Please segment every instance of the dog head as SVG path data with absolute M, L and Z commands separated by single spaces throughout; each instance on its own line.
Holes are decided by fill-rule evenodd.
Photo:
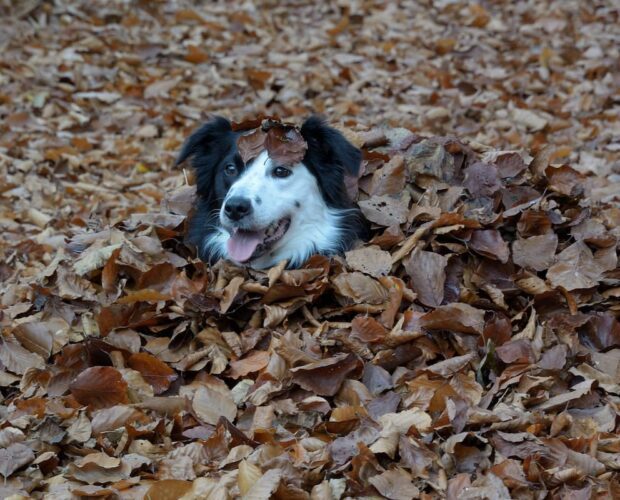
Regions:
M 345 190 L 345 176 L 358 176 L 362 153 L 337 132 L 315 116 L 305 122 L 298 132 L 308 148 L 294 163 L 284 162 L 266 150 L 260 150 L 244 163 L 238 143 L 241 133 L 233 131 L 230 122 L 223 118 L 216 118 L 206 123 L 188 139 L 179 156 L 178 164 L 191 156 L 197 176 L 197 191 L 199 199 L 198 215 L 192 220 L 190 239 L 198 246 L 200 257 L 206 260 L 222 257 L 257 268 L 265 268 L 287 258 L 291 266 L 299 265 L 312 253 L 336 253 L 345 249 L 360 235 L 361 217 Z

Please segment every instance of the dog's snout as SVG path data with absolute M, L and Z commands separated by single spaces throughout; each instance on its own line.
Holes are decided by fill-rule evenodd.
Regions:
M 234 221 L 238 221 L 252 213 L 252 205 L 250 200 L 246 198 L 240 197 L 232 197 L 225 203 L 224 210 L 226 215 L 230 220 Z

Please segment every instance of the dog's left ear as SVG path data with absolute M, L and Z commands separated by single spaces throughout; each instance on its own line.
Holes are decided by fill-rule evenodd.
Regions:
M 305 121 L 302 126 L 300 132 L 308 144 L 308 148 L 304 162 L 307 160 L 312 163 L 341 170 L 343 174 L 357 177 L 360 169 L 362 157 L 361 151 L 350 143 L 340 132 L 333 128 L 328 126 L 322 118 L 316 116 L 312 116 Z

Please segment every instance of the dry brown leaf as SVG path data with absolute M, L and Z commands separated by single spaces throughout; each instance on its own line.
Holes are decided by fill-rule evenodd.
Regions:
M 352 250 L 345 254 L 347 263 L 351 269 L 365 273 L 376 278 L 389 274 L 392 266 L 391 255 L 386 251 L 382 250 L 377 246 L 369 246 L 363 248 Z
M 261 370 L 266 367 L 269 361 L 270 357 L 269 353 L 265 351 L 255 351 L 244 358 L 231 362 L 229 376 L 234 379 L 237 379 L 247 375 L 247 374 Z
M 412 475 L 400 468 L 395 468 L 378 475 L 372 477 L 368 480 L 384 497 L 393 500 L 410 500 L 419 496 L 419 489 L 414 485 Z
M 443 302 L 444 296 L 444 288 L 446 277 L 446 267 L 448 263 L 448 259 L 441 255 L 433 252 L 421 251 L 414 251 L 409 258 L 404 263 L 407 273 L 411 278 L 411 287 L 417 293 L 419 301 L 426 306 L 435 307 L 439 306 Z
M 71 383 L 69 387 L 70 391 L 77 401 L 81 404 L 90 406 L 94 408 L 104 408 L 128 402 L 127 391 L 127 384 L 124 380 L 120 372 L 114 368 L 105 366 L 97 366 L 88 368 L 79 374 Z
M 421 317 L 421 324 L 425 329 L 432 330 L 448 330 L 465 333 L 472 333 L 481 334 L 484 327 L 484 311 L 463 303 L 455 303 L 439 307 Z
M 224 417 L 230 421 L 234 421 L 237 413 L 237 407 L 233 400 L 229 391 L 219 391 L 209 387 L 201 386 L 195 392 L 192 402 L 192 407 L 199 419 L 208 424 L 215 425 L 219 421 L 220 417 Z
M 601 270 L 595 261 L 592 252 L 586 244 L 582 240 L 574 243 L 557 255 L 555 263 L 548 269 L 547 278 L 554 287 L 562 287 L 569 291 L 585 288 L 590 288 L 596 286 L 601 278 Z
M 392 197 L 387 195 L 374 195 L 367 200 L 359 201 L 360 208 L 367 219 L 382 226 L 388 227 L 403 223 L 406 221 L 409 209 L 405 199 Z
M 336 394 L 347 376 L 353 372 L 358 371 L 361 367 L 361 363 L 357 356 L 353 354 L 342 353 L 333 357 L 324 359 L 298 367 L 290 369 L 293 374 L 293 381 L 305 389 L 322 396 L 332 396 Z
M 128 366 L 133 369 L 138 371 L 147 382 L 153 387 L 155 394 L 159 394 L 167 390 L 172 382 L 177 379 L 177 374 L 169 366 L 150 354 L 142 352 L 132 354 L 127 361 Z
M 308 147 L 306 141 L 298 130 L 292 127 L 274 126 L 268 129 L 264 144 L 271 160 L 277 165 L 290 166 L 296 165 L 302 161 Z
M 23 466 L 28 464 L 34 460 L 35 456 L 31 448 L 21 443 L 12 443 L 8 447 L 0 449 L 0 474 L 6 479 L 10 476 L 17 470 Z

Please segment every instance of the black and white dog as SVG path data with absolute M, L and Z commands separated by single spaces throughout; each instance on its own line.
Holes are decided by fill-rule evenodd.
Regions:
M 282 164 L 266 149 L 259 148 L 254 158 L 244 163 L 238 142 L 242 132 L 234 131 L 229 121 L 217 116 L 199 128 L 186 142 L 177 160 L 178 164 L 191 157 L 196 172 L 198 201 L 195 213 L 190 222 L 188 241 L 197 246 L 199 258 L 209 262 L 222 258 L 257 269 L 269 268 L 286 258 L 289 267 L 299 267 L 312 254 L 334 255 L 349 249 L 356 240 L 366 238 L 367 225 L 357 206 L 348 196 L 345 186 L 345 176 L 357 177 L 361 162 L 361 153 L 338 132 L 316 117 L 308 118 L 296 133 L 301 135 L 307 147 L 296 164 Z

